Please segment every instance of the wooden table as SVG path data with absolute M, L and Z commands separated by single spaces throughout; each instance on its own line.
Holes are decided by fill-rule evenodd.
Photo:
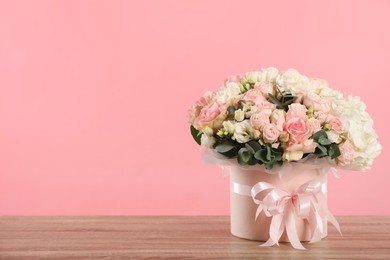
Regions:
M 0 259 L 121 259 L 138 258 L 192 259 L 196 258 L 213 259 L 245 259 L 254 258 L 258 259 L 281 258 L 311 259 L 315 258 L 330 259 L 390 259 L 390 217 L 338 217 L 344 237 L 339 236 L 333 227 L 329 225 L 329 236 L 321 242 L 310 244 L 304 244 L 308 250 L 303 251 L 292 249 L 289 244 L 284 244 L 270 248 L 259 247 L 259 242 L 240 239 L 230 235 L 229 217 L 133 217 L 129 216 L 53 217 L 14 217 L 2 216 L 0 220 Z

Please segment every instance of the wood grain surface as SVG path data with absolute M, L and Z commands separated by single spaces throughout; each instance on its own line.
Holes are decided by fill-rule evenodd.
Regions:
M 339 236 L 334 228 L 329 225 L 329 236 L 320 242 L 312 244 L 305 243 L 306 250 L 302 251 L 293 249 L 289 244 L 282 244 L 271 248 L 259 247 L 260 242 L 246 240 L 234 237 L 230 234 L 229 217 L 144 217 L 122 216 L 60 217 L 49 216 L 25 217 L 15 217 L 1 216 L 0 221 L 0 259 L 173 259 L 268 259 L 272 258 L 283 259 L 390 259 L 390 217 L 338 217 L 344 237 Z

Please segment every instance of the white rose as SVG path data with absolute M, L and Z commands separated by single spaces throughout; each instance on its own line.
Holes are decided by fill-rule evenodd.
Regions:
M 201 139 L 201 145 L 207 148 L 212 148 L 215 143 L 215 138 L 213 136 L 209 136 L 205 134 L 202 134 Z
M 243 110 L 239 109 L 235 111 L 235 115 L 234 117 L 236 121 L 240 122 L 244 120 L 245 118 L 245 114 Z
M 356 148 L 356 155 L 352 163 L 347 166 L 348 169 L 363 171 L 369 170 L 375 158 L 381 153 L 382 147 L 377 140 L 378 136 L 373 128 L 373 121 L 368 113 L 365 111 L 366 107 L 364 103 L 360 101 L 359 97 L 348 96 L 346 99 L 340 99 L 334 98 L 333 101 L 334 102 L 333 111 L 342 121 L 344 124 L 345 130 L 348 134 L 348 139 Z
M 339 139 L 340 135 L 334 131 L 332 130 L 327 132 L 326 131 L 329 140 L 333 143 L 339 143 Z
M 326 88 L 330 89 L 328 88 L 328 84 L 325 80 L 321 79 L 309 79 L 308 84 L 309 87 L 312 91 L 319 92 L 324 89 Z
M 214 98 L 216 102 L 222 103 L 226 103 L 233 100 L 238 100 L 240 97 L 241 92 L 240 88 L 241 84 L 236 82 L 228 82 L 225 87 L 220 88 L 215 94 Z
M 320 91 L 318 92 L 320 96 L 325 97 L 329 97 L 335 99 L 341 99 L 343 98 L 343 94 L 340 92 L 336 90 L 326 87 L 322 87 Z
M 250 83 L 256 83 L 259 79 L 260 72 L 247 72 L 245 75 L 245 80 L 249 82 Z
M 243 121 L 235 124 L 235 128 L 234 137 L 237 142 L 241 143 L 245 143 L 251 140 L 252 140 L 252 134 L 253 130 L 249 122 L 249 120 L 245 120 Z
M 275 84 L 276 82 L 277 76 L 278 78 L 279 73 L 278 69 L 277 69 L 273 67 L 269 67 L 271 68 L 266 68 L 262 69 L 262 70 L 259 76 L 259 81 L 263 83 L 268 83 Z
M 288 70 L 277 76 L 276 82 L 282 91 L 288 91 L 293 93 L 293 94 L 302 92 L 302 89 L 307 89 L 309 80 L 308 78 L 302 75 L 296 70 L 292 69 L 288 69 Z

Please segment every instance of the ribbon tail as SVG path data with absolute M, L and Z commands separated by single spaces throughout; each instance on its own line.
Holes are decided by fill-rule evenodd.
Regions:
M 275 240 L 274 242 L 270 237 L 266 242 L 258 246 L 270 247 L 276 244 Z
M 260 205 L 259 205 L 256 211 L 255 221 L 256 221 L 263 209 L 264 208 Z
M 284 218 L 283 214 L 279 214 L 272 217 L 272 221 L 271 221 L 269 233 L 270 237 L 266 242 L 261 245 L 262 246 L 272 246 L 276 244 L 279 245 L 279 242 L 278 242 L 283 233 L 284 227 L 283 216 Z
M 342 236 L 342 233 L 338 222 L 334 216 L 329 212 L 328 211 L 327 217 L 326 217 L 329 222 L 333 224 L 341 236 Z
M 321 216 L 320 216 L 318 211 L 317 211 L 314 206 L 309 217 L 309 225 L 311 228 L 311 239 L 309 243 L 313 243 L 321 240 L 323 232 L 323 222 Z
M 300 240 L 296 231 L 296 228 L 294 214 L 291 212 L 288 213 L 288 214 L 286 226 L 287 235 L 290 242 L 292 246 L 296 249 L 305 250 L 306 248 L 301 244 Z

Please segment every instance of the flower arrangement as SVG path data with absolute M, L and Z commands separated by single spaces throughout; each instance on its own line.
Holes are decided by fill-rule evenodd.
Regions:
M 312 79 L 302 75 L 293 69 L 282 72 L 275 68 L 268 68 L 261 71 L 232 76 L 225 80 L 224 86 L 215 92 L 208 91 L 200 98 L 190 110 L 189 118 L 191 126 L 191 133 L 197 143 L 214 150 L 228 158 L 237 158 L 237 162 L 241 165 L 264 165 L 266 169 L 271 169 L 275 166 L 282 166 L 285 161 L 294 162 L 306 161 L 322 158 L 333 167 L 362 171 L 368 170 L 376 157 L 380 154 L 382 148 L 377 139 L 377 135 L 373 128 L 373 121 L 367 112 L 365 104 L 357 97 L 344 97 L 341 93 L 328 87 L 326 81 L 318 79 Z

